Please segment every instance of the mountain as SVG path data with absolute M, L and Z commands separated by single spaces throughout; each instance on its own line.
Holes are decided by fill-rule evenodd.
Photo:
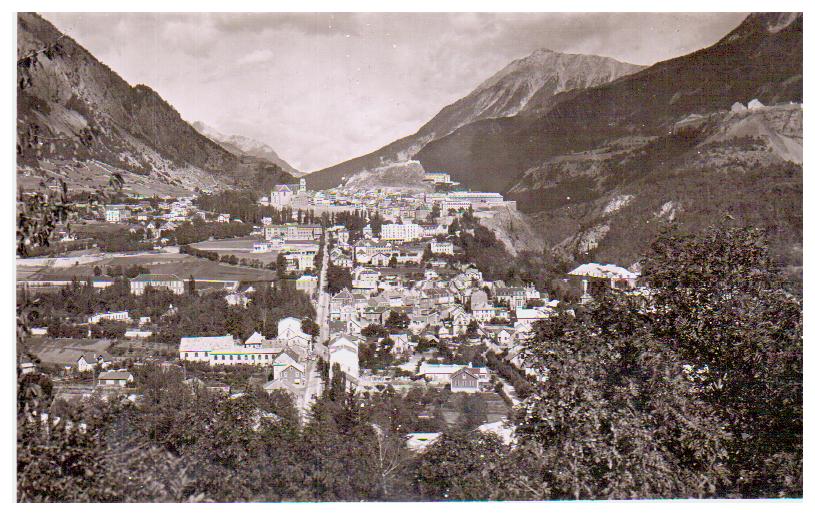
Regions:
M 69 37 L 60 32 L 50 23 L 35 13 L 19 13 L 17 20 L 17 57 L 18 61 L 17 132 L 18 178 L 24 188 L 44 177 L 62 177 L 71 189 L 90 189 L 107 183 L 111 174 L 117 172 L 123 175 L 126 191 L 148 194 L 180 195 L 193 189 L 215 190 L 254 182 L 258 178 L 286 181 L 291 177 L 269 163 L 244 158 L 232 153 L 200 134 L 181 118 L 180 114 L 156 92 L 144 85 L 131 86 L 117 74 Z
M 695 232 L 726 217 L 768 229 L 778 259 L 789 266 L 800 264 L 802 220 L 801 116 L 803 52 L 802 44 L 803 16 L 795 13 L 762 13 L 750 15 L 736 28 L 711 47 L 664 62 L 600 86 L 557 94 L 544 101 L 532 100 L 515 116 L 476 121 L 426 145 L 415 157 L 425 169 L 443 170 L 472 188 L 501 190 L 537 221 L 537 227 L 550 246 L 578 260 L 592 259 L 629 263 L 639 257 L 654 234 L 669 221 Z M 767 106 L 741 110 L 751 99 L 757 99 Z
M 398 140 L 371 153 L 310 174 L 308 180 L 318 188 L 336 187 L 341 180 L 363 171 L 371 171 L 381 166 L 410 160 L 423 146 L 436 139 L 444 137 L 462 126 L 478 120 L 515 115 L 527 106 L 530 101 L 541 103 L 560 93 L 602 84 L 639 70 L 643 67 L 604 57 L 558 53 L 545 49 L 540 49 L 528 56 L 514 61 L 482 83 L 468 95 L 443 109 L 414 134 Z
M 196 121 L 192 125 L 200 134 L 217 143 L 233 154 L 247 156 L 255 157 L 266 160 L 277 165 L 284 171 L 295 177 L 299 177 L 305 174 L 297 170 L 279 156 L 269 145 L 247 137 L 238 135 L 226 135 L 200 121 Z

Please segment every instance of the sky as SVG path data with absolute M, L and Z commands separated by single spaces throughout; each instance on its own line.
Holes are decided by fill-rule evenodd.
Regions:
M 133 85 L 144 83 L 162 95 L 188 122 L 201 121 L 226 134 L 240 134 L 266 143 L 295 168 L 309 173 L 366 153 L 414 132 L 442 108 L 464 96 L 504 66 L 541 48 L 568 53 L 596 54 L 644 66 L 682 55 L 713 44 L 742 21 L 744 13 L 204 13 L 47 13 L 43 15 Z

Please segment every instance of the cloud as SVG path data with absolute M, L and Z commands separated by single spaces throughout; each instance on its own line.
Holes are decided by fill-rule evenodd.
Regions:
M 190 121 L 200 120 L 225 133 L 241 134 L 263 141 L 296 167 L 310 172 L 371 151 L 416 131 L 446 105 L 462 97 L 514 59 L 522 58 L 541 46 L 563 52 L 598 54 L 642 65 L 674 57 L 714 43 L 742 20 L 745 14 L 729 13 L 310 13 L 53 13 L 43 15 L 130 82 L 148 84 Z

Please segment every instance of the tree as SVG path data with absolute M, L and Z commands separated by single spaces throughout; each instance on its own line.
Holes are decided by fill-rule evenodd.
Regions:
M 361 330 L 361 335 L 367 338 L 379 338 L 388 336 L 388 331 L 383 326 L 376 324 L 369 324 Z
M 417 467 L 416 480 L 421 497 L 427 500 L 479 500 L 501 498 L 491 474 L 508 453 L 508 449 L 495 434 L 475 431 L 444 433 L 422 453 Z
M 397 258 L 395 254 L 392 254 L 388 262 L 388 267 L 394 268 L 398 267 L 398 262 Z
M 651 285 L 651 296 L 632 296 L 608 290 L 575 316 L 560 315 L 538 323 L 529 356 L 536 370 L 547 377 L 545 383 L 537 383 L 517 416 L 520 451 L 534 457 L 545 472 L 546 489 L 553 498 L 752 497 L 800 495 L 802 440 L 801 366 L 802 344 L 800 301 L 779 288 L 779 278 L 759 234 L 749 229 L 719 229 L 695 236 L 666 233 L 653 244 L 644 266 L 643 279 Z
M 285 254 L 281 252 L 277 254 L 276 261 L 276 268 L 279 274 L 285 274 L 287 271 L 287 262 Z
M 802 438 L 802 361 L 803 345 L 801 300 L 783 289 L 784 280 L 769 254 L 765 234 L 759 230 L 725 226 L 711 229 L 699 236 L 668 232 L 659 237 L 644 261 L 643 279 L 656 287 L 653 300 L 660 310 L 654 321 L 654 335 L 675 347 L 682 362 L 691 367 L 693 381 L 701 396 L 726 422 L 734 438 L 729 446 L 729 465 L 737 492 L 747 497 L 794 495 L 800 491 Z
M 451 235 L 456 235 L 461 229 L 460 224 L 457 217 L 449 224 L 448 229 L 448 233 Z
M 310 318 L 307 318 L 302 320 L 302 328 L 303 332 L 312 336 L 318 336 L 320 331 L 319 325 L 315 321 Z
M 410 321 L 410 317 L 406 313 L 396 310 L 390 311 L 390 313 L 386 321 L 385 326 L 390 329 L 403 330 L 407 328 Z
M 326 272 L 327 286 L 327 291 L 332 294 L 336 294 L 346 288 L 350 290 L 352 287 L 352 278 L 350 270 L 330 264 L 329 265 Z

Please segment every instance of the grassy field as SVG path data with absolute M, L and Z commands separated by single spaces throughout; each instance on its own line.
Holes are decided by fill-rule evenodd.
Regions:
M 238 259 L 255 260 L 259 261 L 264 264 L 275 263 L 278 252 L 252 253 L 254 243 L 260 239 L 256 238 L 247 238 L 243 237 L 232 239 L 205 241 L 192 244 L 190 246 L 196 249 L 205 251 L 216 252 L 219 256 L 230 255 L 235 255 Z
M 90 263 L 58 268 L 49 266 L 41 267 L 31 274 L 30 269 L 19 269 L 17 274 L 26 273 L 27 279 L 66 278 L 87 278 L 93 276 L 95 267 L 99 267 L 103 274 L 110 267 L 116 267 L 121 266 L 124 270 L 134 265 L 138 265 L 148 269 L 150 273 L 165 274 L 173 274 L 183 279 L 187 279 L 191 275 L 197 279 L 208 279 L 254 281 L 274 280 L 276 276 L 275 271 L 217 263 L 203 258 L 199 258 L 183 254 L 172 254 L 156 253 L 114 257 L 106 258 Z

